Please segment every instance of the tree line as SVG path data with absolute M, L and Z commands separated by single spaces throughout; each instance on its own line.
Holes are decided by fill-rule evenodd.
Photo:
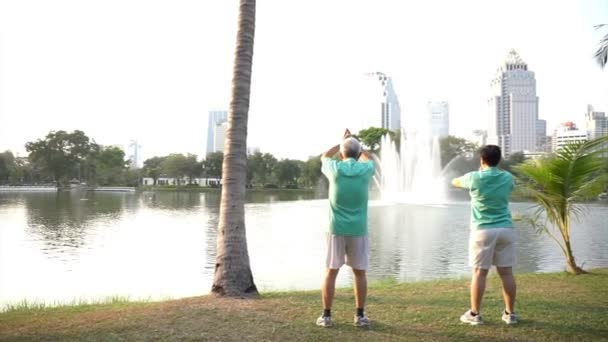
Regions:
M 204 159 L 199 161 L 196 154 L 172 154 L 165 156 L 156 156 L 145 160 L 141 169 L 129 169 L 130 162 L 121 148 L 113 146 L 105 146 L 98 144 L 82 131 L 76 130 L 72 132 L 60 131 L 51 131 L 43 138 L 25 144 L 28 157 L 18 157 L 8 150 L 0 154 L 0 184 L 52 184 L 85 183 L 90 185 L 139 186 L 142 177 L 152 178 L 154 186 L 158 184 L 158 178 L 167 177 L 176 179 L 179 185 L 194 184 L 196 178 L 222 178 L 222 165 L 224 156 L 222 152 L 208 153 Z M 305 161 L 293 159 L 279 159 L 269 153 L 257 153 L 247 156 L 247 171 L 246 182 L 249 187 L 284 188 L 312 188 L 320 185 L 327 186 L 321 174 L 321 161 L 319 156 L 311 156 Z M 450 169 L 457 173 L 464 173 L 478 168 L 478 145 L 461 138 L 450 136 L 440 139 L 441 164 L 443 168 L 450 163 Z M 355 135 L 369 151 L 379 153 L 381 137 L 389 135 L 398 147 L 401 135 L 382 128 L 371 127 L 360 131 Z M 501 163 L 502 168 L 512 171 L 512 166 L 525 161 L 522 153 L 515 153 Z

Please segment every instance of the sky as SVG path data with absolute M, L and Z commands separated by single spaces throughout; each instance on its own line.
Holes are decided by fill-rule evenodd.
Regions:
M 599 110 L 608 110 L 608 70 L 602 71 L 592 57 L 604 31 L 594 30 L 594 25 L 608 22 L 608 0 L 534 1 L 517 0 L 439 1 L 258 0 L 249 122 L 248 144 L 282 158 L 303 158 L 320 154 L 338 142 L 346 127 L 355 127 L 370 114 L 365 73 L 380 71 L 391 76 L 400 102 L 404 122 L 426 114 L 426 103 L 431 100 L 450 102 L 450 134 L 466 137 L 475 129 L 486 129 L 491 79 L 511 48 L 515 49 L 536 75 L 540 119 L 546 119 L 549 132 L 562 121 L 574 121 L 582 126 L 587 103 Z M 131 139 L 140 142 L 142 159 L 174 153 L 205 154 L 208 110 L 229 108 L 238 7 L 238 0 L 174 1 L 142 0 L 69 1 L 0 0 L 0 151 L 9 150 L 25 156 L 24 143 L 42 138 L 51 130 L 82 130 L 101 145 L 127 145 Z

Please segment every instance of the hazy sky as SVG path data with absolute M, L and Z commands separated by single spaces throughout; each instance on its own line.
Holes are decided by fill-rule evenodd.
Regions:
M 404 116 L 424 115 L 427 100 L 450 101 L 450 132 L 465 137 L 475 128 L 485 129 L 490 81 L 511 48 L 515 48 L 536 75 L 541 118 L 547 119 L 550 130 L 563 120 L 582 122 L 587 103 L 604 110 L 608 109 L 608 71 L 602 71 L 591 57 L 603 32 L 593 30 L 594 25 L 608 22 L 608 0 L 556 1 L 416 1 L 258 0 L 256 34 L 248 143 L 280 157 L 303 158 L 321 152 L 337 142 L 345 127 L 355 127 L 367 109 L 361 86 L 366 72 L 381 71 L 392 76 Z M 153 1 L 149 0 L 59 1 L 0 0 L 0 150 L 8 149 L 24 154 L 23 143 L 43 137 L 51 130 L 81 130 L 101 144 L 125 144 L 132 139 L 139 140 L 144 158 L 176 152 L 204 153 L 208 110 L 228 107 L 236 29 L 237 1 Z

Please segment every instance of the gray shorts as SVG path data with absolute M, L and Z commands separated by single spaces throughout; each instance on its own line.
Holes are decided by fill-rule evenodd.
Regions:
M 368 236 L 346 236 L 330 234 L 328 232 L 327 237 L 327 250 L 326 267 L 330 269 L 338 269 L 345 264 L 357 270 L 367 270 L 368 266 L 368 251 L 369 249 Z
M 515 247 L 517 236 L 516 232 L 514 228 L 493 228 L 489 229 L 479 229 L 470 231 L 469 246 L 469 263 L 471 267 L 475 267 L 483 269 L 490 269 L 492 265 L 499 267 L 513 267 L 516 263 L 516 252 Z

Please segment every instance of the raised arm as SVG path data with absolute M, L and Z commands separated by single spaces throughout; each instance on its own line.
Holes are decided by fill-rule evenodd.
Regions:
M 336 145 L 331 148 L 324 153 L 323 152 L 322 158 L 332 158 L 335 154 L 339 152 L 340 148 L 340 145 Z

